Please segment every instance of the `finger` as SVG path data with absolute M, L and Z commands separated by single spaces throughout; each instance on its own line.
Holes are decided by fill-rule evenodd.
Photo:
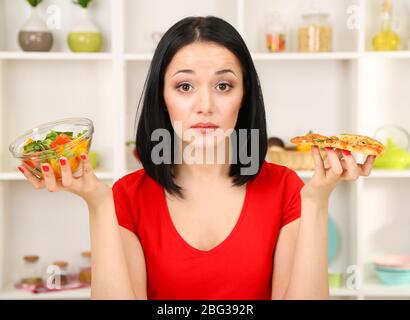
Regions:
M 364 176 L 369 176 L 373 166 L 376 156 L 372 155 L 368 155 L 364 163 L 365 164 L 359 164 L 359 175 Z
M 343 172 L 343 168 L 341 164 L 340 160 L 337 155 L 333 148 L 326 147 L 327 155 L 328 155 L 328 159 L 330 166 L 330 170 L 327 172 L 330 172 L 330 177 L 333 178 L 339 177 Z
M 314 161 L 315 169 L 315 173 L 316 173 L 322 176 L 325 176 L 325 169 L 322 157 L 318 146 L 312 146 L 311 150 L 312 152 L 312 156 Z
M 25 164 L 21 165 L 18 168 L 27 179 L 32 185 L 36 190 L 44 188 L 44 181 L 35 176 L 28 168 L 23 165 Z
M 359 168 L 354 157 L 353 156 L 350 151 L 346 150 L 341 150 L 342 155 L 343 153 L 344 161 L 343 161 L 346 170 L 343 175 L 343 178 L 347 180 L 357 179 L 359 175 Z
M 73 179 L 71 168 L 66 157 L 62 157 L 59 159 L 61 170 L 61 174 L 62 178 L 61 182 L 62 186 L 66 187 L 70 187 L 72 185 Z
M 335 150 L 334 148 L 334 150 L 336 154 L 340 160 L 343 160 L 344 156 L 344 154 L 343 154 L 341 149 L 336 148 Z
M 339 159 L 342 166 L 343 170 L 347 170 L 347 165 L 345 160 L 344 155 L 341 149 L 335 148 L 337 149 L 334 149 L 335 152 Z
M 42 173 L 43 171 L 45 185 L 48 191 L 53 192 L 57 191 L 58 189 L 54 173 L 50 165 L 46 163 L 44 163 L 41 165 L 42 169 Z
M 82 160 L 83 170 L 83 176 L 85 183 L 93 181 L 94 177 L 95 177 L 94 174 L 90 159 L 86 153 L 82 153 L 80 156 Z

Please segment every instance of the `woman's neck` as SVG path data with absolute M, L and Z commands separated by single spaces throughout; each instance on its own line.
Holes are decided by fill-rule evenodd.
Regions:
M 182 159 L 181 163 L 174 166 L 174 174 L 178 182 L 179 181 L 186 181 L 202 183 L 208 183 L 230 179 L 229 175 L 230 167 L 229 155 L 231 150 L 230 144 L 226 143 L 221 157 L 219 157 L 216 150 L 218 148 L 214 148 L 212 155 L 214 155 L 213 159 L 206 159 L 207 152 L 212 151 L 206 148 L 202 149 L 203 161 L 192 163 L 187 162 L 186 159 Z M 185 148 L 186 146 L 183 142 L 182 147 Z
M 207 183 L 214 182 L 217 180 L 223 180 L 229 178 L 230 163 L 218 164 L 189 164 L 183 163 L 175 165 L 175 175 L 177 180 L 182 181 L 195 181 L 201 183 Z

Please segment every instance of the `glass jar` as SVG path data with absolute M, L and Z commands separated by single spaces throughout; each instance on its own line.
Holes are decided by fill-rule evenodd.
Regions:
M 52 285 L 53 283 L 54 287 L 58 287 L 58 277 L 60 280 L 60 285 L 63 286 L 67 285 L 69 282 L 69 278 L 68 265 L 69 265 L 67 261 L 57 261 L 52 264 L 52 265 L 58 268 L 57 272 L 54 274 L 54 278 L 52 281 Z
M 39 256 L 35 255 L 29 255 L 23 257 L 24 263 L 22 270 L 21 279 L 20 281 L 22 285 L 23 284 L 40 286 L 43 282 L 43 280 L 41 276 L 41 272 L 39 264 Z
M 79 281 L 82 283 L 91 283 L 91 253 L 90 251 L 86 251 L 81 253 L 82 260 L 81 262 L 79 274 Z
M 270 15 L 265 37 L 266 42 L 266 46 L 269 52 L 282 52 L 286 51 L 286 27 L 281 20 L 280 15 L 276 12 Z
M 303 21 L 299 28 L 299 52 L 327 52 L 332 51 L 332 27 L 329 21 L 329 14 L 320 12 L 313 12 L 302 15 Z

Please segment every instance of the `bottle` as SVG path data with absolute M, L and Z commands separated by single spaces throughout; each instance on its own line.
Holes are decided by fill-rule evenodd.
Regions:
M 373 49 L 376 51 L 395 51 L 399 49 L 400 42 L 400 38 L 398 34 L 393 30 L 392 23 L 392 5 L 391 0 L 383 0 L 381 9 L 382 13 L 382 17 L 381 30 L 372 40 Z
M 82 283 L 91 283 L 91 253 L 90 251 L 81 252 L 82 260 L 80 267 L 79 276 L 79 281 Z
M 20 283 L 30 285 L 41 286 L 43 282 L 43 280 L 41 276 L 41 272 L 39 266 L 39 256 L 35 255 L 29 255 L 23 257 L 24 263 L 22 271 Z
M 269 52 L 282 52 L 286 51 L 286 28 L 281 19 L 279 13 L 275 12 L 270 15 L 266 33 L 265 37 L 266 41 L 266 46 Z

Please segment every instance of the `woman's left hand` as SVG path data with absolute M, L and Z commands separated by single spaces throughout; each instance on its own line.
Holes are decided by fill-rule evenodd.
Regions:
M 348 181 L 357 180 L 359 176 L 369 176 L 376 156 L 370 155 L 368 156 L 363 164 L 358 164 L 353 156 L 349 151 L 330 148 L 326 148 L 327 154 L 327 161 L 330 167 L 326 167 L 317 146 L 312 146 L 312 150 L 311 150 L 315 165 L 314 174 L 310 181 L 305 184 L 301 191 L 301 197 L 304 199 L 312 200 L 316 202 L 327 203 L 331 193 L 338 183 L 342 181 Z

